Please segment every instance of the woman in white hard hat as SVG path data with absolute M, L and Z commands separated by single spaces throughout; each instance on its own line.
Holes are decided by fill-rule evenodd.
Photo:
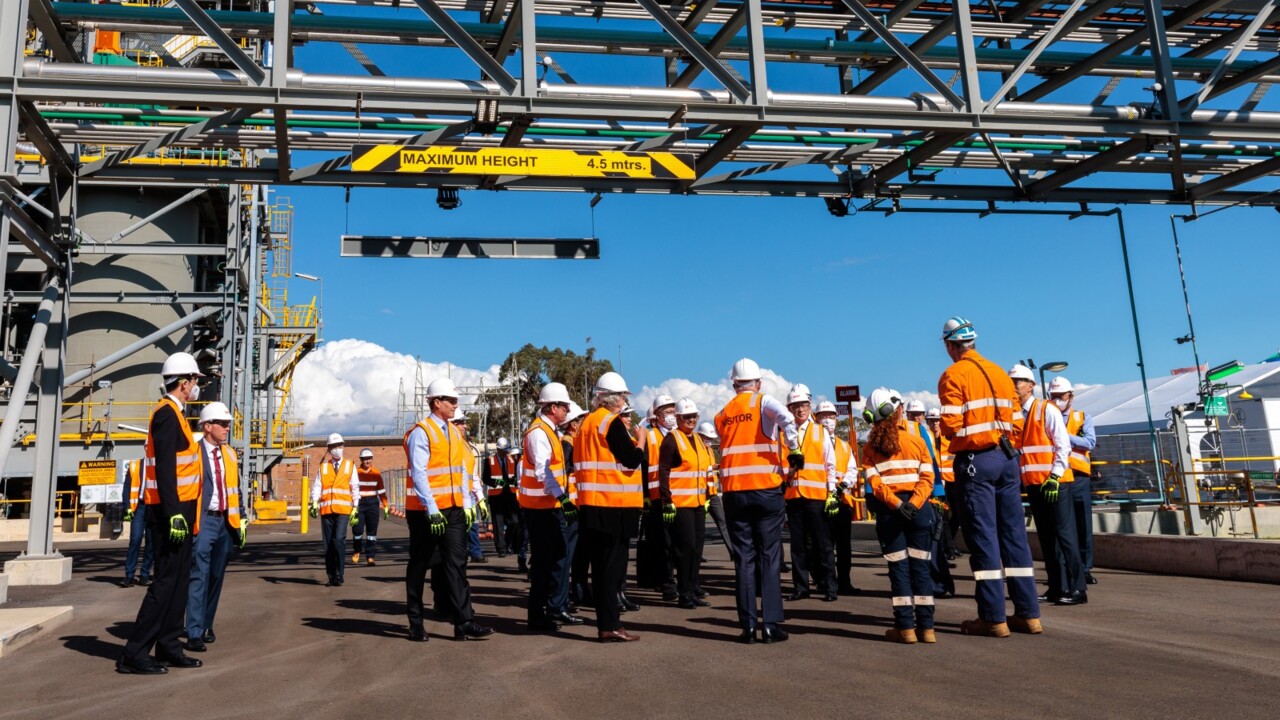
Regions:
M 380 520 L 389 516 L 389 504 L 384 482 L 380 471 L 373 467 L 374 452 L 369 448 L 364 448 L 359 455 L 359 465 L 356 471 L 357 505 L 357 522 L 352 529 L 354 546 L 353 563 L 359 564 L 362 558 L 368 566 L 376 565 L 377 535 Z
M 876 532 L 888 566 L 895 628 L 886 631 L 886 640 L 907 644 L 935 642 L 933 584 L 929 566 L 933 512 L 928 500 L 933 486 L 932 458 L 922 440 L 913 432 L 903 427 L 903 403 L 899 394 L 886 388 L 877 388 L 870 396 L 864 410 L 864 419 L 872 425 L 862 459 L 862 469 L 870 487 L 867 503 L 876 520 Z

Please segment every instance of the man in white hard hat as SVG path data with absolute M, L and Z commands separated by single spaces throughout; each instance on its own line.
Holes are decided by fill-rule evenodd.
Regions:
M 1087 602 L 1074 516 L 1074 507 L 1070 501 L 1070 486 L 1075 480 L 1069 467 L 1070 441 L 1060 410 L 1055 403 L 1035 398 L 1035 376 L 1030 368 L 1018 363 L 1008 372 L 1015 384 L 1026 418 L 1023 433 L 1016 443 L 1021 451 L 1020 461 L 1023 485 L 1035 523 L 1047 577 L 1048 592 L 1038 598 L 1042 602 L 1052 602 L 1059 605 L 1075 605 Z
M 839 504 L 834 444 L 825 427 L 813 421 L 811 399 L 807 386 L 795 385 L 787 396 L 787 408 L 794 417 L 804 460 L 802 467 L 788 474 L 786 480 L 785 499 L 791 543 L 793 593 L 786 598 L 792 601 L 810 598 L 811 582 L 823 601 L 832 602 L 838 598 L 832 540 L 826 516 L 838 514 Z
M 683 609 L 706 607 L 709 603 L 697 596 L 704 540 L 709 477 L 715 464 L 715 458 L 696 430 L 699 418 L 698 408 L 692 400 L 686 397 L 675 403 L 676 429 L 669 431 L 662 441 L 658 459 L 658 502 L 661 521 L 667 526 L 670 540 L 670 555 L 675 566 L 678 606 Z
M 124 579 L 119 586 L 123 588 L 130 588 L 136 585 L 146 587 L 151 584 L 151 573 L 154 560 L 156 540 L 151 533 L 150 525 L 147 521 L 146 505 L 143 501 L 144 464 L 142 458 L 126 462 L 126 484 L 129 488 L 124 520 L 130 523 L 130 535 L 124 570 Z M 138 569 L 139 553 L 142 553 L 140 575 L 134 575 Z
M 785 515 L 782 460 L 778 440 L 780 434 L 785 446 L 786 462 L 791 471 L 798 471 L 806 464 L 794 418 L 783 404 L 761 392 L 761 373 L 758 365 L 746 357 L 733 364 L 731 379 L 736 395 L 716 417 L 716 428 L 721 441 L 721 478 L 726 514 L 734 546 L 738 553 L 735 569 L 738 618 L 742 632 L 738 639 L 745 643 L 755 643 L 758 612 L 756 603 L 757 583 L 764 624 L 759 634 L 765 644 L 786 641 L 788 634 L 779 626 L 784 620 L 780 577 L 782 528 Z
M 640 638 L 621 627 L 619 609 L 623 596 L 629 540 L 635 536 L 645 495 L 643 475 L 638 471 L 646 453 L 634 443 L 622 413 L 627 406 L 628 388 L 624 379 L 616 372 L 605 372 L 594 386 L 593 409 L 584 420 L 574 444 L 575 479 L 579 496 L 578 503 L 561 503 L 566 513 L 580 511 L 580 541 L 589 549 L 598 639 L 602 642 L 630 642 Z
M 962 489 L 962 503 L 966 511 L 961 521 L 976 583 L 978 618 L 961 623 L 962 634 L 1007 638 L 1011 630 L 1033 634 L 1042 632 L 1034 575 L 1034 568 L 1025 530 L 1019 465 L 1013 439 L 1023 433 L 1023 415 L 1013 383 L 1004 371 L 976 351 L 977 333 L 972 323 L 958 315 L 945 321 L 941 337 L 952 363 L 940 377 L 938 387 L 941 410 L 940 434 L 950 441 L 955 476 Z M 1006 580 L 1015 610 L 1012 618 L 1006 615 L 1005 594 Z
M 326 587 L 343 585 L 345 577 L 345 546 L 347 527 L 355 525 L 358 520 L 355 499 L 358 495 L 356 465 L 351 459 L 344 457 L 345 442 L 341 434 L 335 432 L 328 436 L 325 452 L 319 462 L 319 467 L 312 481 L 310 515 L 320 517 L 327 578 Z
M 1051 399 L 1063 414 L 1071 446 L 1069 464 L 1074 480 L 1070 487 L 1070 500 L 1073 505 L 1077 535 L 1085 581 L 1089 585 L 1098 584 L 1092 573 L 1093 562 L 1092 483 L 1091 453 L 1096 447 L 1097 441 L 1092 417 L 1083 411 L 1072 409 L 1074 390 L 1072 383 L 1065 377 L 1057 376 L 1049 384 L 1048 390 Z
M 495 446 L 495 451 L 488 456 L 484 464 L 482 473 L 483 481 L 488 488 L 488 494 L 494 545 L 499 559 L 513 553 L 518 554 L 519 572 L 524 573 L 528 570 L 524 552 L 524 537 L 522 517 L 517 498 L 519 467 L 511 458 L 509 442 L 506 437 L 498 437 Z
M 467 467 L 469 456 L 465 441 L 451 422 L 458 405 L 458 390 L 448 377 L 429 382 L 427 392 L 430 414 L 407 431 L 404 441 L 408 471 L 406 482 L 406 523 L 410 532 L 410 555 L 406 573 L 406 601 L 410 641 L 427 642 L 423 619 L 423 593 L 427 568 L 433 564 L 440 567 L 448 609 L 452 616 L 455 640 L 479 639 L 492 634 L 492 629 L 475 623 L 470 591 L 466 575 L 467 528 L 475 518 Z
M 567 419 L 571 403 L 566 387 L 553 381 L 542 388 L 539 395 L 540 413 L 530 425 L 523 439 L 524 457 L 521 466 L 519 500 L 528 525 L 531 554 L 530 587 L 527 603 L 527 624 L 531 630 L 549 632 L 557 631 L 562 624 L 579 625 L 585 621 L 568 612 L 569 563 L 577 538 L 577 510 L 569 490 L 566 458 L 558 427 Z
M 374 452 L 369 448 L 364 448 L 359 455 L 359 465 L 356 470 L 357 522 L 352 529 L 354 550 L 352 563 L 359 564 L 362 559 L 369 566 L 376 565 L 377 543 L 377 534 L 380 520 L 389 516 L 389 503 L 383 478 L 379 470 L 373 466 Z
M 489 509 L 487 501 L 487 493 L 484 488 L 481 473 L 479 459 L 480 455 L 469 436 L 469 423 L 466 415 L 459 406 L 455 411 L 452 421 L 454 426 L 465 441 L 469 457 L 467 466 L 467 484 L 476 514 L 468 528 L 468 556 L 469 562 L 482 564 L 487 562 L 479 538 L 481 522 L 489 520 Z
M 720 466 L 719 439 L 714 426 L 710 421 L 702 421 L 698 427 L 698 432 L 702 437 L 704 444 L 715 454 L 715 463 L 708 479 L 708 491 L 709 497 L 707 511 L 715 523 L 718 532 L 732 562 L 736 562 L 737 553 L 731 542 L 724 510 L 722 490 L 719 474 Z M 705 597 L 705 593 L 699 593 L 699 597 Z
M 857 465 L 851 444 L 836 435 L 836 429 L 838 413 L 835 405 L 829 401 L 821 401 L 813 412 L 814 419 L 826 432 L 831 442 L 835 464 L 836 487 L 839 503 L 835 513 L 828 516 L 828 526 L 835 557 L 836 590 L 839 595 L 848 596 L 860 594 L 860 590 L 853 585 L 851 580 L 852 552 L 851 536 L 853 512 L 853 492 L 857 485 Z
M 663 522 L 660 498 L 658 490 L 659 451 L 663 441 L 676 427 L 676 401 L 668 394 L 659 394 L 652 403 L 648 427 L 639 435 L 646 454 L 642 469 L 646 478 L 646 496 L 649 509 L 642 519 L 644 527 L 643 539 L 637 543 L 636 558 L 638 585 L 650 587 L 661 593 L 664 601 L 677 603 L 678 597 L 674 575 L 675 569 L 671 553 L 672 540 L 668 526 Z
M 166 358 L 161 373 L 166 394 L 151 411 L 145 448 L 143 499 L 153 538 L 157 540 L 154 580 L 142 602 L 130 636 L 116 666 L 118 672 L 130 674 L 165 674 L 168 668 L 191 668 L 201 666 L 201 661 L 186 655 L 179 640 L 184 628 L 194 535 L 199 531 L 203 467 L 200 452 L 183 412 L 186 404 L 199 398 L 198 378 L 204 377 L 192 355 L 179 351 Z M 155 659 L 149 656 L 154 647 Z
M 207 644 L 217 640 L 213 628 L 226 569 L 233 547 L 244 548 L 248 524 L 242 518 L 239 496 L 238 458 L 228 441 L 233 418 L 226 404 L 211 401 L 201 412 L 198 423 L 204 435 L 199 444 L 203 463 L 202 516 L 195 543 L 186 618 L 187 651 L 204 652 Z

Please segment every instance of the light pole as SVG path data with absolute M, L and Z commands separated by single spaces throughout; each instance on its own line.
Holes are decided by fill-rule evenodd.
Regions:
M 324 303 L 323 290 L 323 277 L 299 272 L 295 272 L 292 277 L 319 283 L 319 305 L 317 308 L 317 326 L 318 334 L 323 328 L 323 307 Z
M 1067 361 L 1052 361 L 1043 364 L 1039 368 L 1039 373 L 1041 385 L 1042 399 L 1048 399 L 1047 386 L 1045 380 L 1045 376 L 1046 372 L 1056 373 L 1060 373 L 1068 367 Z

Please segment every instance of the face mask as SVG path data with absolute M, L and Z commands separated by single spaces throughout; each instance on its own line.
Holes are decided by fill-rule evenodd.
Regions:
M 1059 398 L 1054 400 L 1054 402 L 1061 411 L 1065 412 L 1069 406 L 1069 402 L 1065 399 Z
M 822 426 L 829 432 L 834 433 L 836 426 L 836 421 L 830 418 L 826 418 L 821 421 Z
M 331 456 L 336 459 L 341 460 L 343 456 L 343 447 L 338 447 L 331 450 Z
M 198 400 L 200 396 L 200 385 L 193 385 L 190 391 L 188 402 L 193 402 Z
M 662 426 L 668 429 L 675 429 L 677 426 L 677 420 L 674 414 L 664 416 L 661 420 Z

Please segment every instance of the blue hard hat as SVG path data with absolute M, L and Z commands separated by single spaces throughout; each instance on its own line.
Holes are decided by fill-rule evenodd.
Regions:
M 943 331 L 942 340 L 947 341 L 968 341 L 975 340 L 978 336 L 972 323 L 964 318 L 959 316 L 954 316 L 945 321 Z

